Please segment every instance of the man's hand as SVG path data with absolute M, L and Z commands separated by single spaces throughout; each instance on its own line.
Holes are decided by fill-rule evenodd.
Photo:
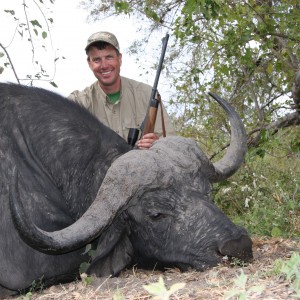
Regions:
M 144 150 L 149 149 L 155 141 L 159 139 L 159 137 L 154 133 L 147 133 L 149 134 L 145 134 L 140 140 L 138 140 L 136 144 L 139 149 Z

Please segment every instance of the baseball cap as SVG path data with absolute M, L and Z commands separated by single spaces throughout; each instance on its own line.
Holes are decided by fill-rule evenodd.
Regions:
M 96 42 L 101 42 L 99 41 L 105 42 L 110 44 L 114 47 L 119 51 L 120 51 L 118 41 L 115 35 L 109 32 L 101 31 L 93 34 L 88 38 L 87 45 L 85 48 L 85 51 L 91 45 Z

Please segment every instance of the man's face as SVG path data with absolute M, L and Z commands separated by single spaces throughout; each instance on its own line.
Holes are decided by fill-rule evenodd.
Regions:
M 119 55 L 118 55 L 115 48 L 111 45 L 107 45 L 105 49 L 99 50 L 95 47 L 92 46 L 89 50 L 88 55 L 89 58 L 88 61 L 89 66 L 92 71 L 102 87 L 113 87 L 119 85 L 120 73 L 120 69 L 122 62 L 122 56 L 119 52 Z

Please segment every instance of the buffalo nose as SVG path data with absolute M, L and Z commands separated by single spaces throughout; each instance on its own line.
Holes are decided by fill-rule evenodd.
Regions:
M 221 248 L 220 246 L 220 251 L 219 249 L 220 254 L 241 259 L 247 262 L 252 260 L 253 258 L 252 245 L 252 241 L 248 236 L 244 235 L 237 239 L 232 239 L 228 241 L 225 242 Z

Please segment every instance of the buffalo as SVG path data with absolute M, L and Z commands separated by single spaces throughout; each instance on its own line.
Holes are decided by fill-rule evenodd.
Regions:
M 243 162 L 247 147 L 245 129 L 238 115 L 227 102 L 215 95 L 210 95 L 226 110 L 231 126 L 231 141 L 226 153 L 218 162 L 211 162 L 193 139 L 176 136 L 163 138 L 157 141 L 150 150 L 135 150 L 113 131 L 105 126 L 81 106 L 55 93 L 42 89 L 0 82 L 0 203 L 1 207 L 0 224 L 0 298 L 29 289 L 33 281 L 42 280 L 45 286 L 74 280 L 78 278 L 80 265 L 84 262 L 90 263 L 86 273 L 97 276 L 116 276 L 125 268 L 135 263 L 142 268 L 164 267 L 177 267 L 184 271 L 192 268 L 201 271 L 216 265 L 226 256 L 248 261 L 252 260 L 252 242 L 246 230 L 235 225 L 215 206 L 211 199 L 212 184 L 227 178 L 236 172 Z M 86 250 L 87 244 L 93 251 L 91 256 Z

